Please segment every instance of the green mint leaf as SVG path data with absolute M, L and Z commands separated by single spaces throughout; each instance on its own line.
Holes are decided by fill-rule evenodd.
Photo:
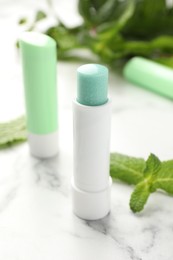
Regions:
M 150 186 L 148 182 L 144 180 L 144 181 L 138 184 L 137 185 L 131 196 L 130 201 L 130 207 L 131 209 L 134 213 L 142 211 L 147 201 L 150 194 Z
M 26 126 L 25 117 L 22 116 L 22 117 L 16 119 L 12 121 L 5 123 L 0 123 L 0 147 L 1 149 L 18 143 L 19 142 L 25 141 L 27 138 L 26 130 Z
M 93 7 L 92 1 L 90 0 L 79 0 L 78 5 L 78 9 L 80 14 L 83 18 L 86 24 L 91 24 L 93 21 L 92 11 L 91 11 Z
M 143 175 L 143 172 L 145 167 L 145 163 L 144 159 L 132 157 L 124 155 L 117 153 L 112 153 L 110 159 L 110 174 L 113 179 L 118 179 L 129 184 L 136 184 L 143 180 L 144 179 Z
M 173 160 L 168 160 L 170 161 L 166 161 L 162 162 L 162 167 L 158 173 L 157 172 L 157 177 L 154 181 L 152 185 L 152 190 L 161 189 L 172 195 L 173 195 Z
M 158 173 L 158 172 L 161 168 L 161 162 L 158 158 L 158 157 L 151 153 L 148 158 L 146 162 L 146 168 L 144 170 L 144 177 L 146 177 L 150 175 L 154 175 L 153 176 Z
M 46 13 L 40 10 L 38 11 L 37 12 L 35 18 L 35 22 L 37 22 L 41 20 L 46 18 L 47 17 Z
M 151 192 L 152 192 L 156 191 L 157 187 L 152 184 L 156 181 L 159 172 L 161 169 L 161 162 L 158 158 L 158 157 L 151 153 L 148 158 L 146 162 L 146 166 L 143 173 L 144 179 L 143 181 L 137 184 L 134 191 L 131 196 L 130 203 L 130 207 L 133 212 L 140 212 L 144 207 L 146 203 Z
M 112 153 L 111 156 L 110 169 L 110 173 L 113 179 L 118 179 L 126 183 L 131 184 L 137 184 L 134 191 L 131 196 L 130 203 L 130 207 L 133 212 L 140 212 L 144 207 L 149 197 L 150 193 L 154 192 L 158 189 L 163 190 L 173 196 L 173 160 L 166 161 L 162 162 L 154 154 L 150 154 L 146 162 L 142 159 L 116 153 Z
M 58 48 L 62 50 L 63 51 L 68 50 L 74 47 L 76 43 L 75 39 L 74 39 L 73 35 L 71 35 L 69 31 L 62 25 L 57 25 L 59 26 L 49 28 L 49 29 L 46 33 L 47 35 L 51 37 L 56 41 Z
M 22 25 L 27 23 L 27 18 L 23 18 L 25 17 L 21 18 L 18 22 L 19 25 Z

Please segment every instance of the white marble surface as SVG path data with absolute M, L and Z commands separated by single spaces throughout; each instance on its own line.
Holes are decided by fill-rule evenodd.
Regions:
M 72 173 L 72 121 L 71 102 L 75 94 L 75 70 L 81 64 L 71 64 L 60 62 L 58 68 L 59 107 L 60 113 L 60 151 L 57 157 L 46 160 L 38 160 L 30 157 L 27 143 L 13 148 L 0 151 L 0 260 L 114 260 L 173 260 L 173 198 L 161 193 L 156 193 L 151 196 L 144 211 L 139 214 L 135 215 L 129 210 L 128 201 L 133 188 L 117 182 L 113 184 L 112 191 L 111 214 L 101 221 L 87 221 L 81 220 L 74 216 L 71 210 L 70 193 L 70 177 Z M 119 78 L 114 72 L 110 74 L 110 92 L 113 102 L 111 150 L 131 155 L 146 157 L 151 151 L 163 159 L 173 159 L 173 102 L 126 83 L 123 79 Z M 21 77 L 20 63 L 14 44 L 22 29 L 17 26 L 17 19 L 24 15 L 32 15 L 34 9 L 45 5 L 45 1 L 0 0 L 0 117 L 0 121 L 8 120 L 22 114 L 24 110 L 24 104 Z M 56 7 L 62 17 L 68 11 L 72 20 L 77 22 L 81 19 L 76 15 L 73 1 L 65 1 L 56 0 Z

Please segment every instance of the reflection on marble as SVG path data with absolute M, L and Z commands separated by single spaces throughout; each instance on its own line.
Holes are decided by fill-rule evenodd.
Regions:
M 70 188 L 70 180 L 73 166 L 72 153 L 73 140 L 72 135 L 72 121 L 71 102 L 75 95 L 76 69 L 80 64 L 76 63 L 67 63 L 61 62 L 58 69 L 59 101 L 60 143 L 59 153 L 56 157 L 45 160 L 39 160 L 30 156 L 27 143 L 8 149 L 0 151 L 0 260 L 103 260 L 173 260 L 173 198 L 159 192 L 152 194 L 143 212 L 135 215 L 129 209 L 129 198 L 133 188 L 118 182 L 114 183 L 112 187 L 111 213 L 103 219 L 98 221 L 88 221 L 82 220 L 73 215 L 71 207 Z M 127 83 L 115 73 L 110 74 L 110 93 L 113 105 L 112 128 L 111 150 L 146 158 L 150 152 L 154 152 L 161 160 L 173 158 L 173 140 L 172 136 L 173 130 L 172 118 L 173 110 L 173 103 L 168 100 Z M 18 18 L 24 15 L 33 13 L 33 8 L 46 5 L 41 1 L 18 0 L 16 1 L 9 0 L 0 2 L 0 32 L 5 36 L 0 53 L 1 57 L 0 64 L 0 121 L 7 120 L 23 113 L 24 105 L 19 58 L 13 45 L 20 32 L 17 22 Z M 65 1 L 57 0 L 59 9 L 65 12 Z M 11 33 L 5 34 L 6 30 Z

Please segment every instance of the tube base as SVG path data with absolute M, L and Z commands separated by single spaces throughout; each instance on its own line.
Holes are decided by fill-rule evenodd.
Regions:
M 44 134 L 40 135 L 31 133 L 28 133 L 28 140 L 30 148 L 30 151 L 32 155 L 38 158 L 47 158 L 55 156 L 58 152 L 58 133 L 56 130 L 56 132 L 48 134 Z
M 72 198 L 73 210 L 75 214 L 76 215 L 81 218 L 87 220 L 95 220 L 100 219 L 106 216 L 110 211 L 110 195 L 112 180 L 110 176 L 109 185 L 105 190 L 103 190 L 96 192 L 89 192 L 82 190 L 75 186 L 73 179 L 72 180 Z

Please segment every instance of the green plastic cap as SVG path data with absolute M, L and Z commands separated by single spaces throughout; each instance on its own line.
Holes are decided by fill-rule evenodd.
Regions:
M 22 58 L 23 76 L 25 91 L 26 108 L 27 116 L 27 123 L 28 131 L 37 134 L 47 134 L 53 132 L 57 130 L 57 98 L 56 75 L 56 66 L 57 62 L 56 43 L 53 39 L 46 35 L 40 33 L 32 32 L 24 32 L 20 39 L 20 47 Z
M 81 104 L 89 106 L 95 106 L 102 105 L 107 102 L 108 98 L 107 99 L 108 87 L 108 69 L 104 66 L 96 64 L 87 64 L 79 67 L 77 71 L 77 101 Z
M 131 82 L 137 85 L 167 97 L 173 99 L 173 70 L 163 65 L 157 63 L 153 61 L 140 57 L 135 57 L 128 61 L 123 70 L 123 73 L 126 79 Z

